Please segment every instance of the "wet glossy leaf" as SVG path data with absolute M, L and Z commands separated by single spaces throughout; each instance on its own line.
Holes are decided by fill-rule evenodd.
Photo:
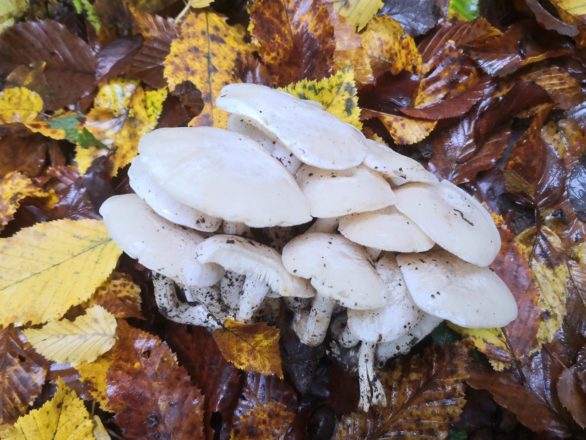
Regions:
M 409 34 L 413 36 L 422 35 L 434 28 L 441 20 L 447 16 L 447 1 L 437 0 L 385 0 L 384 5 L 378 13 L 387 15 L 398 21 Z
M 586 156 L 583 156 L 578 163 L 574 166 L 568 179 L 567 188 L 568 198 L 576 214 L 581 221 L 586 221 Z
M 280 438 L 285 434 L 294 417 L 294 413 L 287 411 L 285 405 L 278 403 L 268 403 L 255 408 L 237 421 L 231 435 L 231 439 L 238 440 L 248 440 L 264 438 Z

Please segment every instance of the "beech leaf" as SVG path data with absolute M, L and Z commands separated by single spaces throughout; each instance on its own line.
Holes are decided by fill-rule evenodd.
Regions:
M 43 101 L 40 95 L 35 92 L 23 87 L 11 87 L 3 90 L 0 94 L 0 123 L 4 124 L 16 122 L 29 122 L 35 119 L 38 114 L 43 108 Z
M 281 403 L 270 402 L 255 408 L 236 421 L 231 437 L 232 440 L 249 440 L 258 439 L 281 438 L 286 432 L 294 418 L 295 414 L 287 410 L 286 406 Z
M 29 197 L 40 198 L 51 198 L 51 194 L 43 190 L 34 184 L 32 180 L 19 172 L 12 172 L 0 179 L 0 229 L 13 219 L 14 215 L 19 207 L 22 200 Z
M 345 17 L 348 22 L 357 28 L 358 31 L 362 30 L 375 15 L 384 4 L 382 0 L 348 0 L 344 1 L 333 1 L 334 8 L 341 16 Z
M 133 318 L 144 319 L 141 310 L 141 298 L 140 294 L 141 290 L 140 286 L 135 283 L 129 275 L 119 272 L 113 272 L 108 279 L 97 288 L 94 294 L 88 302 L 88 306 L 95 305 L 100 305 L 117 318 Z

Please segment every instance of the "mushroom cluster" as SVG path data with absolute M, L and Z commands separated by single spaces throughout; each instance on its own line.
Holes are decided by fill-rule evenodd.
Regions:
M 215 104 L 230 115 L 227 129 L 207 127 L 158 129 L 144 136 L 127 175 L 134 194 L 114 196 L 103 204 L 100 211 L 113 240 L 128 254 L 153 272 L 156 302 L 162 314 L 178 322 L 217 328 L 228 315 L 244 322 L 253 320 L 272 302 L 283 296 L 295 315 L 293 325 L 302 343 L 314 346 L 324 342 L 333 313 L 348 317 L 344 328 L 334 335 L 344 347 L 357 347 L 362 410 L 386 403 L 385 394 L 374 370 L 376 358 L 380 362 L 407 350 L 445 319 L 463 327 L 484 328 L 505 326 L 517 316 L 517 304 L 505 283 L 487 267 L 500 250 L 500 237 L 489 213 L 472 196 L 447 181 L 440 181 L 418 162 L 364 136 L 359 130 L 328 113 L 319 105 L 261 85 L 235 84 L 226 86 Z

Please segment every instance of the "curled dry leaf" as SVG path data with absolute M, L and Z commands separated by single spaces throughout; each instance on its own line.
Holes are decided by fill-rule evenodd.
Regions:
M 78 317 L 73 321 L 68 320 L 52 321 L 38 329 L 25 329 L 23 333 L 36 351 L 52 361 L 63 364 L 77 365 L 83 362 L 91 362 L 112 348 L 115 342 L 116 318 L 100 306 L 96 305 L 87 309 L 85 314 Z
M 113 269 L 121 252 L 110 238 L 102 222 L 94 220 L 61 220 L 47 223 L 40 223 L 32 227 L 24 229 L 12 237 L 0 239 L 0 265 L 5 268 L 0 275 L 0 325 L 6 325 L 17 322 L 37 324 L 62 317 L 70 307 L 81 303 L 88 299 L 99 285 L 107 278 Z
M 107 388 L 108 406 L 116 412 L 115 420 L 122 430 L 124 437 L 129 439 L 144 438 L 203 439 L 204 398 L 199 389 L 192 385 L 186 370 L 178 364 L 175 356 L 166 344 L 156 336 L 134 328 L 123 322 L 120 324 L 119 341 L 113 354 L 114 360 L 108 372 Z
M 10 326 L 0 330 L 0 374 L 0 425 L 14 422 L 19 416 L 23 415 L 36 398 L 41 392 L 47 374 L 46 367 L 40 364 L 29 344 L 24 341 L 19 331 Z
M 14 425 L 0 432 L 3 439 L 8 440 L 18 440 L 35 439 L 44 440 L 57 439 L 80 440 L 93 440 L 93 422 L 81 399 L 79 399 L 73 390 L 65 385 L 63 381 L 58 380 L 56 393 L 53 398 L 38 409 L 32 410 L 26 415 L 19 418 Z
M 219 348 L 226 360 L 243 370 L 256 372 L 264 374 L 273 374 L 283 379 L 279 345 L 280 332 L 277 328 L 271 327 L 264 323 L 244 324 L 229 318 L 224 322 L 224 328 L 214 331 L 213 336 Z
M 44 191 L 33 183 L 31 179 L 18 172 L 12 172 L 0 179 L 0 229 L 12 220 L 22 200 L 29 197 L 40 198 L 46 198 L 51 197 L 50 193 Z
M 375 409 L 369 413 L 353 413 L 342 417 L 336 437 L 338 439 L 373 439 L 399 437 L 432 439 L 445 438 L 450 430 L 450 424 L 457 419 L 465 403 L 465 392 L 464 381 L 468 376 L 468 349 L 462 344 L 443 346 L 434 345 L 423 352 L 408 359 L 397 360 L 390 371 L 381 371 L 379 375 L 388 397 L 388 407 Z
M 249 31 L 257 47 L 261 59 L 268 69 L 276 85 L 284 86 L 294 81 L 320 79 L 330 74 L 333 66 L 333 58 L 335 47 L 334 30 L 329 18 L 328 10 L 323 2 L 316 0 L 254 0 L 249 3 L 248 10 L 250 17 Z
M 249 49 L 244 40 L 244 31 L 241 27 L 228 25 L 225 18 L 218 14 L 204 10 L 190 14 L 181 26 L 179 37 L 172 42 L 170 52 L 164 63 L 164 75 L 171 91 L 180 84 L 186 81 L 191 81 L 201 91 L 204 107 L 201 113 L 191 121 L 189 125 L 211 125 L 224 128 L 227 124 L 227 114 L 214 106 L 223 85 L 239 81 L 235 73 L 237 61 L 248 53 Z

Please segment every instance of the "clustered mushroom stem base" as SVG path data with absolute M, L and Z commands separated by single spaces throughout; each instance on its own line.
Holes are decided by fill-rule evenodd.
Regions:
M 202 304 L 192 305 L 180 302 L 177 296 L 174 284 L 172 280 L 161 275 L 153 275 L 154 295 L 158 308 L 162 315 L 171 320 L 179 323 L 186 324 L 203 326 L 212 329 L 220 328 L 221 324 Z
M 348 326 L 346 326 L 342 332 L 339 337 L 339 341 L 342 346 L 346 348 L 350 348 L 354 347 L 360 342 L 359 338 L 358 338 L 353 334 Z
M 311 346 L 316 346 L 322 343 L 325 338 L 335 304 L 328 296 L 317 293 L 312 304 L 312 306 L 307 316 L 301 318 L 297 333 L 302 343 Z
M 241 297 L 238 311 L 235 318 L 239 321 L 245 322 L 250 320 L 261 305 L 264 299 L 269 292 L 270 288 L 266 283 L 262 281 L 249 276 L 246 279 L 244 283 Z
M 204 287 L 195 287 L 185 287 L 185 293 L 186 299 L 190 302 L 194 302 L 202 305 L 206 307 L 210 313 L 214 315 L 217 319 L 222 320 L 226 319 L 227 314 L 221 304 L 220 294 L 219 290 L 216 286 Z
M 373 405 L 386 406 L 387 402 L 385 392 L 381 382 L 377 377 L 374 371 L 375 349 L 377 345 L 370 343 L 362 342 L 359 350 L 358 359 L 358 369 L 359 379 L 360 397 L 359 406 L 364 412 L 368 412 L 369 408 Z

